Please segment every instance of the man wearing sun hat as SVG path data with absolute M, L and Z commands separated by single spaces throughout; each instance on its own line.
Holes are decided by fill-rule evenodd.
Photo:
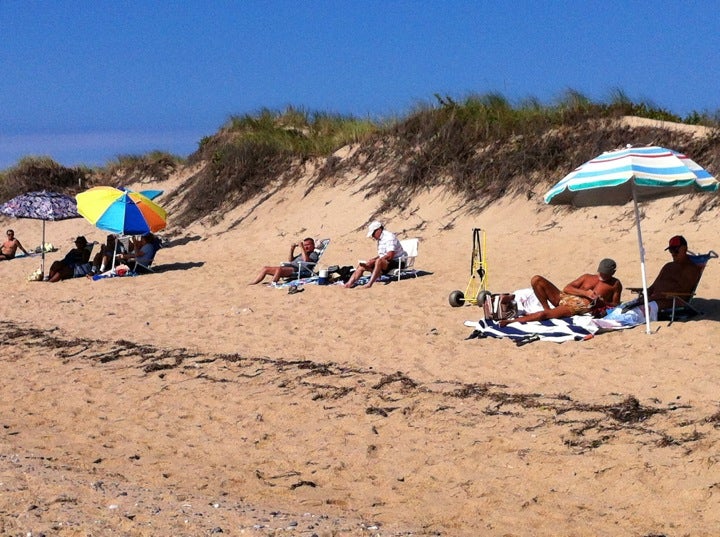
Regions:
M 382 223 L 376 220 L 370 223 L 368 227 L 367 237 L 372 238 L 378 242 L 377 247 L 377 256 L 365 261 L 360 262 L 345 285 L 346 288 L 351 288 L 355 286 L 357 281 L 362 277 L 365 271 L 371 271 L 371 276 L 364 288 L 370 288 L 377 279 L 383 274 L 400 267 L 399 259 L 406 255 L 396 235 L 385 229 Z
M 701 275 L 701 270 L 699 266 L 692 262 L 687 253 L 688 247 L 687 241 L 682 235 L 677 235 L 670 238 L 668 247 L 664 249 L 672 255 L 672 261 L 665 264 L 660 271 L 653 284 L 648 287 L 648 300 L 657 302 L 659 309 L 672 307 L 672 298 L 668 297 L 667 293 L 692 295 Z

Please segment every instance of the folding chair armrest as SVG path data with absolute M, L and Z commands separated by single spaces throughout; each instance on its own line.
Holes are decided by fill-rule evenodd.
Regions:
M 696 293 L 688 292 L 671 292 L 664 292 L 657 294 L 663 298 L 680 298 L 689 299 L 693 297 Z
M 641 286 L 640 288 L 636 287 L 628 287 L 626 288 L 629 292 L 636 293 L 641 293 L 643 292 L 643 288 Z

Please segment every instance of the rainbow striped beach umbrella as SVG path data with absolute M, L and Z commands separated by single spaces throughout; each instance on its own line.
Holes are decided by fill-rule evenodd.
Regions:
M 632 201 L 634 206 L 641 265 L 641 276 L 645 300 L 646 332 L 650 333 L 649 309 L 647 301 L 647 285 L 645 267 L 645 254 L 642 238 L 638 202 L 698 192 L 716 192 L 720 184 L 712 175 L 684 154 L 658 146 L 640 147 L 629 146 L 624 149 L 604 153 L 582 165 L 566 176 L 548 191 L 543 198 L 547 204 L 569 204 L 579 207 L 621 205 Z
M 167 215 L 165 210 L 149 198 L 141 193 L 107 186 L 98 186 L 76 195 L 78 212 L 90 222 L 100 229 L 121 235 L 140 235 L 150 232 L 156 232 L 165 228 Z

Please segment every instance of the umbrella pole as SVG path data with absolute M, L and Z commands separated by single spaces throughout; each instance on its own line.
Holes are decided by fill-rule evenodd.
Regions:
M 41 269 L 43 277 L 44 279 L 45 273 L 44 269 L 45 261 L 45 220 L 42 220 L 43 224 L 42 225 L 42 232 L 41 255 Z
M 651 334 L 649 309 L 645 263 L 645 254 L 642 237 L 641 228 L 639 209 L 636 197 L 634 181 L 632 187 L 633 199 L 639 248 L 641 265 L 641 275 L 643 291 L 643 297 L 646 326 L 646 333 Z

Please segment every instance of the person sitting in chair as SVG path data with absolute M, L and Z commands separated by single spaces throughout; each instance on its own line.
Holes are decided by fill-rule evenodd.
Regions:
M 396 235 L 385 229 L 382 223 L 378 221 L 372 221 L 368 228 L 367 238 L 371 237 L 378 242 L 377 249 L 377 256 L 364 262 L 360 262 L 345 285 L 346 288 L 350 288 L 355 287 L 356 283 L 363 275 L 365 271 L 371 271 L 371 275 L 369 280 L 364 286 L 364 288 L 370 288 L 373 284 L 381 275 L 395 269 L 400 268 L 400 260 L 406 253 Z
M 154 259 L 157 249 L 157 242 L 155 236 L 151 233 L 146 233 L 137 240 L 133 240 L 132 252 L 119 254 L 116 259 L 121 260 L 128 264 L 130 270 L 138 274 L 146 274 L 151 272 L 150 267 Z
M 13 259 L 16 255 L 17 250 L 20 249 L 26 256 L 28 253 L 21 244 L 19 240 L 15 238 L 13 229 L 8 229 L 6 233 L 7 239 L 3 242 L 0 254 L 0 260 L 8 260 Z
M 100 250 L 94 257 L 92 263 L 92 273 L 104 272 L 110 268 L 112 264 L 113 256 L 118 254 L 125 253 L 122 244 L 116 238 L 115 234 L 108 234 L 106 240 L 105 244 L 101 245 Z
M 702 271 L 700 267 L 691 261 L 688 255 L 688 245 L 686 239 L 682 236 L 677 235 L 670 238 L 668 247 L 664 250 L 669 251 L 673 261 L 667 263 L 662 267 L 655 280 L 648 288 L 648 301 L 656 301 L 659 309 L 671 308 L 674 300 L 665 293 L 672 293 L 682 295 L 686 299 L 692 294 L 701 276 Z
M 618 305 L 621 298 L 622 284 L 614 275 L 616 268 L 616 264 L 614 260 L 606 258 L 600 262 L 596 274 L 585 274 L 566 285 L 562 292 L 557 287 L 544 277 L 537 275 L 531 279 L 531 286 L 544 310 L 515 318 L 500 321 L 499 325 L 504 326 L 512 322 L 526 322 L 560 318 L 583 314 Z
M 314 264 L 318 262 L 319 257 L 315 249 L 315 243 L 314 239 L 308 237 L 299 243 L 295 242 L 291 244 L 288 258 L 288 262 L 277 266 L 263 266 L 255 280 L 248 285 L 254 285 L 263 281 L 266 276 L 272 276 L 272 282 L 277 283 L 282 278 L 288 278 L 297 272 L 300 277 L 310 277 L 312 274 L 312 269 L 302 265 L 303 263 Z M 299 246 L 302 250 L 297 256 L 295 252 Z
M 70 279 L 75 276 L 75 270 L 76 266 L 88 263 L 90 256 L 90 251 L 87 247 L 88 243 L 84 236 L 78 236 L 75 240 L 75 247 L 68 252 L 62 260 L 57 260 L 51 264 L 48 274 L 48 282 L 57 282 L 61 280 Z

